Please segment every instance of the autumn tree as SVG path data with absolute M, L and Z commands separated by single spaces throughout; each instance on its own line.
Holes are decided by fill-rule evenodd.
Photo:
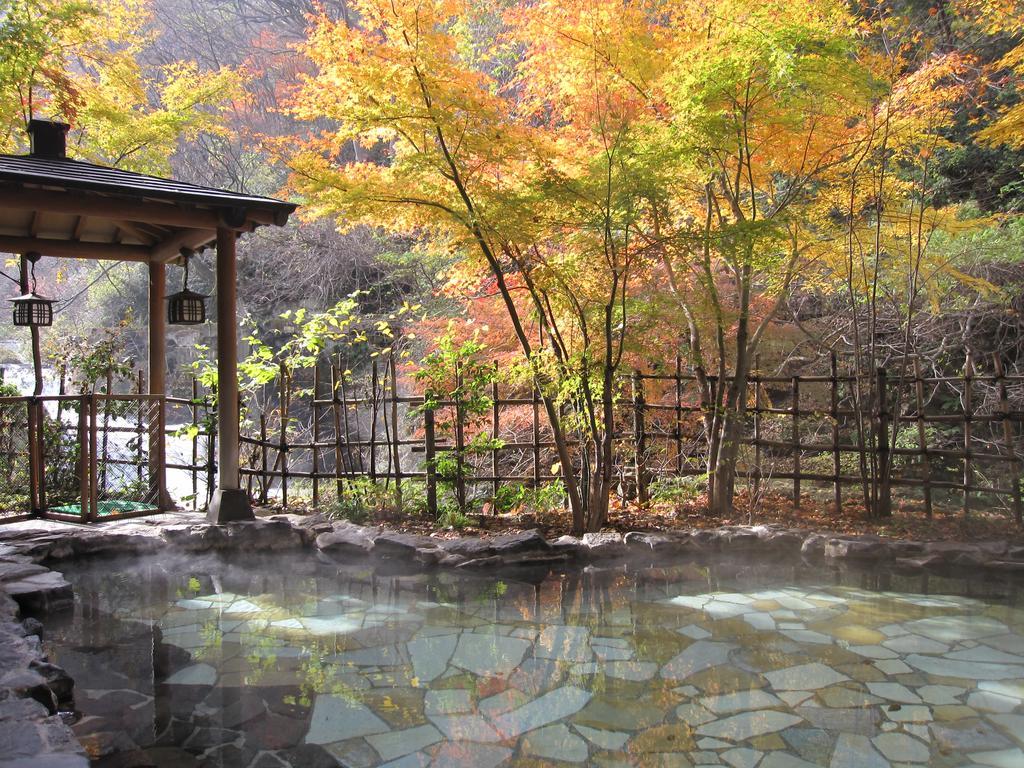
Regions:
M 616 378 L 629 325 L 630 291 L 648 253 L 642 232 L 651 221 L 645 188 L 656 182 L 662 162 L 646 129 L 647 109 L 609 63 L 588 54 L 582 66 L 564 76 L 553 68 L 551 43 L 556 39 L 545 19 L 558 6 L 546 3 L 507 18 L 508 44 L 527 50 L 511 76 L 490 65 L 494 59 L 475 49 L 471 33 L 474 9 L 462 2 L 426 2 L 398 5 L 381 0 L 358 3 L 359 27 L 319 17 L 303 50 L 319 70 L 303 81 L 292 106 L 295 115 L 311 120 L 330 118 L 334 125 L 288 156 L 293 186 L 307 199 L 307 215 L 337 217 L 342 225 L 371 224 L 427 239 L 436 247 L 461 254 L 460 279 L 488 285 L 499 296 L 543 400 L 577 532 L 599 529 L 605 522 L 613 480 L 614 411 Z M 387 162 L 336 162 L 350 142 L 387 145 Z M 642 44 L 634 34 L 619 54 L 625 60 L 640 51 Z M 590 23 L 621 18 L 608 3 Z M 642 14 L 636 8 L 627 16 L 635 32 L 644 30 Z M 569 449 L 569 433 L 576 433 L 583 447 L 577 459 Z
M 857 57 L 855 23 L 843 3 L 826 0 L 800 4 L 735 0 L 710 7 L 698 2 L 675 6 L 673 62 L 661 82 L 668 113 L 666 138 L 692 163 L 688 181 L 661 210 L 661 264 L 669 288 L 686 317 L 686 349 L 701 389 L 708 446 L 708 492 L 711 511 L 728 513 L 733 502 L 740 433 L 747 404 L 749 375 L 757 351 L 778 315 L 795 281 L 813 274 L 833 233 L 830 212 L 819 207 L 820 192 L 832 183 L 837 168 L 856 148 L 855 120 L 869 93 L 868 75 Z
M 0 10 L 0 148 L 7 152 L 25 149 L 24 128 L 32 117 L 58 118 L 73 125 L 68 151 L 78 158 L 150 173 L 169 173 L 169 161 L 182 140 L 194 140 L 200 133 L 225 131 L 221 112 L 239 92 L 237 75 L 231 69 L 202 70 L 194 62 L 176 61 L 154 68 L 142 64 L 142 53 L 155 40 L 148 0 L 3 0 Z

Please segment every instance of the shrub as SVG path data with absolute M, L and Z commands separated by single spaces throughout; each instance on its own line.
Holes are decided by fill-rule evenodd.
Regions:
M 706 491 L 707 474 L 690 476 L 676 476 L 658 477 L 650 484 L 649 491 L 651 500 L 656 503 L 667 503 L 677 505 L 694 501 Z

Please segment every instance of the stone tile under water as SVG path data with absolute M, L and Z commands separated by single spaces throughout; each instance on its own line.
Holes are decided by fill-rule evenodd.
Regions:
M 366 566 L 335 565 L 283 555 L 278 558 L 228 561 L 209 556 L 175 560 L 125 560 L 68 569 L 79 595 L 74 614 L 47 624 L 47 651 L 78 680 L 76 734 L 109 761 L 173 768 L 331 768 L 471 768 L 580 766 L 763 768 L 1024 768 L 1024 611 L 1015 604 L 1016 584 L 991 584 L 990 592 L 950 579 L 823 571 L 781 564 L 727 561 L 659 567 L 656 583 L 635 568 L 486 576 L 458 573 L 377 572 Z

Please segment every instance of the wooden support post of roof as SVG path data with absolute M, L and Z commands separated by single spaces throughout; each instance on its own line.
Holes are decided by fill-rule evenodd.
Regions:
M 239 487 L 239 390 L 237 374 L 236 276 L 236 236 L 233 230 L 222 226 L 217 231 L 216 291 L 217 295 L 217 403 L 218 425 L 218 484 L 211 502 L 208 515 L 211 522 L 222 523 L 254 518 L 247 493 Z
M 166 265 L 161 261 L 151 261 L 148 266 L 149 330 L 148 359 L 148 394 L 162 397 L 166 396 L 166 325 L 167 309 L 165 301 L 166 291 Z M 157 489 L 160 509 L 173 508 L 173 503 L 167 490 L 165 456 L 165 437 L 160 429 L 154 429 L 151 423 L 149 430 L 148 456 L 149 460 L 150 487 Z

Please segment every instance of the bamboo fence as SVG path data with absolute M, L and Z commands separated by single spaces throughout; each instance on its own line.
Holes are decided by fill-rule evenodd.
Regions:
M 1024 377 L 1006 375 L 996 360 L 988 373 L 978 373 L 970 360 L 957 376 L 924 376 L 916 363 L 878 371 L 871 383 L 841 370 L 834 357 L 828 374 L 773 377 L 756 371 L 750 376 L 740 434 L 738 482 L 755 499 L 768 492 L 788 494 L 798 505 L 810 496 L 839 508 L 881 482 L 900 489 L 899 498 L 919 501 L 926 516 L 935 511 L 1001 509 L 1021 523 L 1022 432 Z M 424 397 L 406 386 L 393 359 L 379 359 L 357 380 L 345 375 L 342 360 L 313 369 L 303 382 L 283 369 L 277 381 L 242 402 L 241 481 L 256 503 L 331 505 L 356 489 L 379 488 L 396 508 L 416 504 L 433 516 L 447 503 L 465 512 L 492 503 L 506 485 L 538 489 L 561 478 L 554 443 L 537 390 L 502 382 L 491 383 L 489 413 L 470 417 L 457 400 L 442 400 L 433 411 L 424 409 Z M 674 369 L 630 372 L 621 378 L 616 396 L 615 467 L 617 490 L 623 497 L 643 502 L 661 497 L 676 483 L 698 484 L 707 471 L 704 417 L 710 408 L 700 394 L 696 378 L 677 361 Z M 217 435 L 211 397 L 194 380 L 187 397 L 166 397 L 166 431 L 177 438 L 178 450 L 167 458 L 167 470 L 186 474 L 192 506 L 201 507 L 214 486 Z M 569 440 L 582 483 L 588 482 L 579 455 L 587 445 L 578 435 Z M 4 446 L 18 444 L 0 434 L 0 465 Z M 133 466 L 142 466 L 141 448 Z

